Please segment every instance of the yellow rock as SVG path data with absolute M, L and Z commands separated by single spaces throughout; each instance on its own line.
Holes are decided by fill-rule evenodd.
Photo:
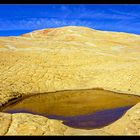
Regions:
M 30 95 L 40 93 L 63 90 L 84 89 L 99 88 L 130 94 L 140 95 L 140 47 L 140 35 L 115 32 L 109 32 L 94 30 L 89 28 L 72 26 L 58 28 L 46 29 L 36 31 L 16 37 L 13 36 L 9 37 L 0 37 L 0 104 L 6 104 L 9 100 L 13 100 L 22 96 Z M 19 119 L 22 120 L 22 116 L 27 119 L 28 114 L 13 114 L 13 121 L 7 134 L 11 135 L 16 133 L 23 134 L 34 135 L 34 129 L 38 130 L 36 134 L 41 135 L 45 134 L 43 129 L 47 130 L 47 127 L 43 128 L 42 125 L 34 124 L 35 128 L 29 128 L 28 123 L 20 126 L 14 126 Z M 122 121 L 120 121 L 113 123 L 110 129 L 105 129 L 107 134 L 115 134 L 114 125 Z M 73 134 L 83 130 L 77 130 L 73 129 L 68 134 Z M 7 127 L 4 131 L 0 129 L 0 134 L 3 135 L 7 132 Z M 56 134 L 59 127 L 57 127 L 54 131 L 47 134 Z M 138 130 L 139 125 L 132 126 Z M 121 134 L 129 134 L 127 133 L 123 133 L 117 130 Z M 125 114 L 121 119 L 126 118 Z M 136 108 L 140 108 L 139 103 Z M 61 123 L 54 120 L 56 122 L 61 125 Z M 132 112 L 132 116 L 136 116 Z M 94 134 L 91 130 L 90 134 Z M 64 133 L 60 131 L 60 134 Z M 103 130 L 99 130 L 99 132 Z
M 0 113 L 0 129 L 1 127 L 0 131 L 0 135 L 5 135 L 8 131 L 8 130 L 10 127 L 12 120 L 12 115 L 10 114 L 4 113 Z

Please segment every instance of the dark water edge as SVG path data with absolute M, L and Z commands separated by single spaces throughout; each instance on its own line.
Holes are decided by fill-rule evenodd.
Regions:
M 123 107 L 112 109 L 107 110 L 99 111 L 98 112 L 83 116 L 80 116 L 72 118 L 69 120 L 64 121 L 64 124 L 71 127 L 76 128 L 87 129 L 91 129 L 104 127 L 112 123 L 117 120 L 124 115 L 125 112 L 133 106 L 125 106 L 127 107 Z
M 36 115 L 40 115 L 46 117 L 50 119 L 62 120 L 64 125 L 74 128 L 83 129 L 94 129 L 104 127 L 112 123 L 117 120 L 124 115 L 125 112 L 133 106 L 131 105 L 132 106 L 118 107 L 120 108 L 108 109 L 99 111 L 89 114 L 82 115 L 76 116 L 70 116 L 70 117 L 54 115 L 42 114 L 38 114 L 25 110 L 13 110 L 5 111 L 8 113 L 30 113 Z

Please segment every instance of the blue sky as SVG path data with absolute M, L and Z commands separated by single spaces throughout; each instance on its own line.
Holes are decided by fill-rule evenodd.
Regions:
M 38 29 L 57 27 L 64 26 L 70 26 L 74 25 L 79 26 L 84 26 L 89 27 L 94 29 L 111 31 L 126 32 L 131 33 L 140 34 L 140 4 L 8 4 L 4 4 L 6 5 L 0 4 L 0 36 L 18 35 Z

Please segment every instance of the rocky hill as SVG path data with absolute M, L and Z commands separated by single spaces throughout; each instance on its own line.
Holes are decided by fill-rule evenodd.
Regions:
M 121 93 L 140 95 L 140 36 L 138 35 L 118 32 L 111 32 L 95 30 L 86 27 L 70 26 L 65 27 L 44 29 L 42 30 L 37 30 L 20 36 L 0 37 L 0 100 L 1 106 L 22 96 L 32 95 L 40 93 L 53 92 L 62 90 L 85 89 L 100 88 Z M 61 124 L 61 122 L 53 120 L 49 120 L 41 116 L 37 116 L 29 114 L 19 113 L 11 115 L 12 114 L 1 113 L 0 124 L 1 127 L 0 134 L 3 135 L 7 134 L 12 135 L 24 134 L 31 135 L 35 134 L 33 130 L 36 129 L 36 134 L 41 135 L 58 134 L 62 135 L 69 134 L 67 135 L 82 134 L 88 134 L 92 135 L 97 134 L 108 134 L 112 135 L 118 134 L 122 135 L 131 134 L 140 134 L 140 105 L 138 104 L 128 111 L 129 117 L 126 113 L 120 120 L 102 129 L 92 130 L 88 131 L 69 128 Z M 117 127 L 124 122 L 123 127 Z M 27 120 L 21 125 L 23 120 Z M 127 121 L 124 123 L 125 117 Z

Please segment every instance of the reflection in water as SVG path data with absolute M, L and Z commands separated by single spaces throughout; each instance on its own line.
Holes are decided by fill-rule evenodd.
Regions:
M 128 106 L 126 107 L 122 107 L 114 109 L 112 109 L 101 111 L 87 115 L 80 116 L 67 119 L 68 120 L 64 121 L 64 124 L 69 126 L 71 127 L 80 128 L 87 129 L 100 128 L 110 124 L 111 123 L 115 121 L 121 117 L 128 109 L 132 107 L 133 106 Z
M 42 115 L 51 119 L 63 120 L 63 123 L 68 126 L 76 128 L 87 129 L 99 128 L 107 125 L 113 122 L 121 117 L 127 110 L 140 101 L 140 97 L 132 95 L 118 94 L 114 92 L 102 90 L 100 89 L 93 89 L 91 90 L 85 90 L 65 91 L 61 91 L 52 93 L 40 94 L 28 97 L 14 104 L 12 104 L 4 108 L 3 111 L 4 112 L 12 113 L 23 112 Z

